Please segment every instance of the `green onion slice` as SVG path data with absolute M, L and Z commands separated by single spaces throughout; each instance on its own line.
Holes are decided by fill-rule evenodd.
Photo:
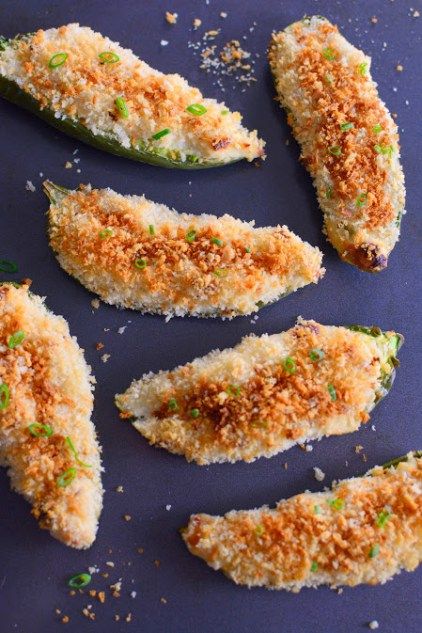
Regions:
M 0 410 L 4 410 L 5 409 L 9 406 L 10 398 L 10 391 L 8 386 L 4 383 L 0 384 Z
M 242 387 L 231 384 L 230 384 L 225 391 L 226 391 L 227 394 L 232 397 L 239 397 L 241 393 L 241 388 Z
M 351 122 L 347 122 L 340 124 L 340 127 L 341 131 L 347 131 L 354 128 L 354 124 Z
M 74 456 L 75 460 L 78 464 L 79 465 L 83 467 L 89 468 L 93 467 L 91 465 L 84 462 L 79 459 L 78 452 L 76 449 L 70 436 L 66 436 L 65 439 L 67 445 L 68 445 L 69 449 Z
M 312 572 L 316 572 L 318 569 L 318 563 L 314 561 L 313 561 L 311 565 L 310 570 Z
M 376 522 L 377 527 L 382 528 L 385 526 L 391 517 L 391 513 L 384 509 L 377 515 Z
M 379 544 L 373 544 L 375 545 L 371 546 L 369 553 L 369 557 L 372 558 L 376 557 L 379 553 L 380 552 L 380 548 Z
M 83 588 L 88 585 L 91 581 L 92 577 L 89 573 L 81 573 L 73 576 L 69 578 L 68 582 L 68 586 L 74 589 L 79 589 Z
M 315 514 L 319 514 L 321 513 L 321 509 L 319 505 L 314 505 L 314 512 Z
M 143 270 L 147 267 L 147 263 L 146 259 L 142 258 L 137 258 L 134 263 L 135 267 L 140 270 Z
M 359 194 L 355 202 L 356 206 L 361 208 L 362 207 L 366 204 L 367 200 L 367 193 L 363 192 L 364 193 Z
M 58 487 L 66 487 L 70 485 L 72 483 L 76 476 L 77 472 L 76 468 L 72 467 L 65 471 L 57 478 L 56 482 Z
M 187 232 L 185 238 L 188 243 L 192 243 L 195 241 L 196 237 L 196 231 L 192 229 Z
M 221 115 L 224 116 L 228 114 L 229 114 L 229 110 L 228 109 L 224 109 L 221 111 Z
M 334 156 L 339 157 L 342 153 L 341 147 L 339 146 L 333 146 L 329 148 L 329 153 Z
M 158 140 L 171 133 L 171 132 L 170 128 L 166 128 L 154 134 L 152 137 L 154 140 Z
M 247 246 L 249 247 L 245 247 L 245 252 L 247 253 L 251 253 L 251 247 Z
M 222 240 L 216 237 L 212 237 L 210 241 L 211 241 L 212 244 L 214 244 L 218 246 L 222 246 L 223 244 Z
M 283 367 L 288 374 L 293 374 L 295 373 L 297 369 L 295 361 L 292 357 L 288 356 L 283 360 Z
M 49 61 L 48 66 L 53 69 L 62 66 L 66 61 L 68 57 L 68 53 L 62 52 L 60 52 L 55 54 L 51 57 Z
M 325 197 L 328 199 L 332 199 L 333 195 L 333 187 L 329 186 L 327 188 L 325 192 Z
M 358 65 L 358 71 L 361 76 L 365 76 L 367 72 L 368 67 L 368 63 L 366 62 L 364 62 Z
M 190 416 L 194 419 L 198 418 L 200 416 L 200 412 L 199 409 L 196 408 L 192 408 L 190 412 Z
M 178 410 L 178 404 L 176 399 L 174 398 L 170 398 L 168 402 L 168 409 L 172 411 L 174 411 Z
M 129 114 L 128 108 L 125 99 L 120 96 L 115 99 L 115 105 L 118 111 L 121 118 L 128 118 Z
M 309 358 L 310 358 L 312 362 L 317 362 L 323 359 L 325 355 L 324 351 L 321 349 L 315 348 L 309 351 Z
M 150 224 L 148 228 L 149 232 L 150 235 L 153 236 L 155 235 L 155 229 L 154 225 Z
M 394 149 L 392 145 L 382 145 L 376 144 L 374 147 L 375 152 L 379 154 L 390 156 L 390 158 L 393 153 Z
M 335 389 L 333 385 L 331 383 L 327 385 L 327 389 L 330 395 L 332 401 L 336 401 L 337 399 L 337 394 Z
M 332 509 L 337 510 L 342 510 L 344 507 L 345 503 L 343 499 L 339 498 L 336 498 L 328 500 L 328 503 Z
M 377 123 L 379 124 L 374 125 L 372 129 L 372 131 L 376 134 L 380 133 L 383 129 L 381 124 Z
M 186 111 L 196 116 L 200 116 L 206 113 L 207 112 L 207 108 L 201 104 L 200 104 L 195 103 L 188 106 L 187 105 Z
M 255 534 L 259 537 L 264 535 L 265 531 L 265 527 L 261 524 L 260 524 L 255 527 Z
M 12 261 L 1 259 L 0 260 L 0 270 L 1 272 L 10 273 L 15 273 L 18 271 L 18 267 L 16 263 Z
M 112 64 L 117 62 L 120 61 L 120 57 L 114 52 L 110 51 L 105 51 L 107 52 L 103 52 L 98 55 L 101 64 Z
M 336 54 L 334 50 L 330 47 L 326 47 L 328 48 L 324 48 L 322 52 L 323 57 L 329 61 L 332 61 L 336 59 Z
M 229 270 L 225 269 L 218 268 L 213 271 L 214 273 L 217 277 L 222 278 L 226 277 L 228 275 L 228 271 Z
M 52 436 L 54 432 L 52 426 L 48 424 L 43 424 L 35 422 L 28 426 L 28 430 L 32 436 L 37 437 L 44 437 L 48 438 Z
M 112 236 L 113 234 L 113 230 L 110 228 L 105 228 L 99 232 L 99 235 L 100 239 L 105 239 Z
M 9 349 L 14 349 L 24 341 L 25 337 L 25 332 L 21 330 L 19 330 L 10 336 L 8 341 L 8 345 Z

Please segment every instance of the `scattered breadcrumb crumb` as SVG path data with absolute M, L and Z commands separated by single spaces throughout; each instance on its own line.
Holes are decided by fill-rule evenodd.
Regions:
M 161 563 L 162 562 L 158 559 L 155 559 L 154 562 L 155 566 L 158 568 L 160 567 Z
M 99 591 L 97 595 L 97 597 L 100 602 L 100 603 L 104 604 L 106 599 L 106 595 L 104 591 Z
M 119 621 L 120 621 L 120 615 L 116 614 L 115 613 L 114 618 L 116 622 Z
M 172 504 L 167 504 L 165 507 L 166 510 L 169 511 L 170 511 L 172 506 L 170 505 Z
M 36 187 L 33 185 L 32 181 L 28 180 L 26 182 L 25 188 L 27 191 L 34 192 L 36 191 Z
M 315 467 L 313 468 L 314 472 L 314 476 L 317 481 L 322 482 L 325 478 L 325 474 L 319 467 Z
M 143 554 L 144 552 L 144 548 L 140 547 L 138 549 L 137 547 L 137 551 L 139 554 Z
M 103 363 L 107 363 L 111 355 L 106 353 L 101 356 L 101 359 Z
M 166 22 L 174 26 L 177 22 L 178 14 L 176 13 L 172 13 L 168 11 L 166 11 L 165 16 Z
M 100 303 L 99 299 L 95 298 L 96 299 L 91 300 L 91 305 L 94 309 L 98 309 L 100 307 Z
M 197 29 L 201 26 L 202 22 L 202 20 L 198 18 L 195 18 L 193 21 L 193 26 L 195 30 Z
M 418 10 L 414 10 L 412 16 L 412 17 L 416 18 L 420 17 L 420 12 Z
M 131 623 L 132 617 L 132 613 L 128 613 L 126 616 L 125 621 L 129 623 L 130 621 Z
M 284 464 L 284 469 L 287 470 L 288 468 L 288 464 L 286 461 Z
M 118 334 L 120 334 L 120 335 L 124 333 L 127 327 L 128 326 L 123 326 L 118 329 Z
M 92 567 L 88 567 L 88 571 L 91 575 L 99 572 L 99 568 L 96 566 L 90 566 Z
M 355 452 L 356 454 L 360 454 L 361 452 L 364 448 L 362 445 L 356 445 L 355 448 Z
M 167 46 L 170 43 L 166 40 L 162 39 L 160 42 L 160 45 L 163 47 Z
M 124 520 L 128 522 L 132 519 L 131 515 L 127 514 L 125 514 L 123 518 L 124 518 Z
M 222 11 L 221 13 L 220 11 L 220 17 L 224 19 L 227 18 L 228 15 L 227 12 Z
M 378 20 L 377 16 L 372 16 L 371 19 L 371 23 L 373 24 L 377 24 Z
M 167 599 L 163 597 L 162 598 L 161 596 L 160 601 L 162 604 L 167 604 Z
M 402 64 L 397 64 L 396 69 L 399 72 L 403 72 L 404 68 Z
M 96 346 L 96 350 L 98 351 L 104 348 L 104 343 L 101 342 L 97 342 L 95 348 Z
M 377 620 L 370 621 L 368 625 L 371 630 L 375 630 L 379 628 L 379 624 Z
M 121 493 L 125 492 L 124 491 L 124 489 L 122 485 L 119 485 L 118 487 L 117 485 L 116 492 Z
M 133 590 L 130 594 L 131 598 L 135 599 L 137 595 L 137 592 Z
M 73 166 L 72 162 L 68 161 L 66 161 L 65 166 L 66 169 L 71 169 Z
M 108 566 L 114 568 L 115 565 L 114 562 L 110 561 L 107 561 L 106 564 Z
M 63 624 L 65 624 L 69 623 L 70 619 L 71 618 L 67 615 L 64 615 L 61 620 Z

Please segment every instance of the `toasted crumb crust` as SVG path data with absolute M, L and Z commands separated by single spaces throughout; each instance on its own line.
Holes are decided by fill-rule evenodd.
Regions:
M 6 385 L 10 398 L 8 405 L 0 409 L 0 461 L 8 470 L 12 487 L 26 498 L 33 506 L 32 512 L 42 528 L 48 529 L 53 536 L 67 545 L 77 548 L 88 548 L 95 539 L 102 502 L 100 451 L 91 417 L 93 403 L 92 388 L 93 378 L 75 338 L 71 338 L 66 320 L 48 311 L 41 298 L 28 292 L 28 283 L 17 288 L 10 284 L 0 284 L 0 385 Z M 53 433 L 50 437 L 35 437 L 28 426 L 35 423 L 51 426 Z M 70 469 L 75 469 L 76 475 L 73 481 L 65 487 L 60 487 L 60 477 Z M 13 348 L 13 337 L 18 331 L 24 334 L 23 341 Z M 68 436 L 77 454 L 69 449 Z
M 0 75 L 14 82 L 38 101 L 42 109 L 47 108 L 55 112 L 58 119 L 68 118 L 78 121 L 94 134 L 113 138 L 126 148 L 141 147 L 153 153 L 183 162 L 213 161 L 222 163 L 245 158 L 250 161 L 264 155 L 264 142 L 258 139 L 256 131 L 250 132 L 241 125 L 242 116 L 237 112 L 229 112 L 225 105 L 204 97 L 198 89 L 191 87 L 179 74 L 166 75 L 153 69 L 127 49 L 86 27 L 80 27 L 77 23 L 39 31 L 32 35 L 15 40 L 0 53 Z M 189 112 L 187 107 L 199 104 L 207 109 L 205 113 Z M 119 111 L 116 99 L 124 100 L 126 111 Z M 68 56 L 63 60 L 54 56 L 62 53 Z M 157 140 L 152 137 L 166 130 Z
M 123 418 L 135 418 L 134 426 L 150 442 L 202 465 L 217 462 L 251 461 L 262 456 L 269 457 L 296 444 L 327 436 L 353 432 L 369 419 L 369 412 L 386 392 L 394 374 L 393 363 L 397 349 L 397 334 L 389 332 L 373 336 L 342 327 L 324 326 L 312 321 L 300 320 L 295 327 L 281 334 L 245 337 L 236 348 L 212 352 L 172 371 L 147 374 L 139 381 L 134 381 L 124 394 L 115 397 Z
M 58 202 L 52 204 L 49 211 L 49 229 L 50 243 L 62 267 L 108 303 L 148 312 L 170 315 L 222 316 L 229 317 L 256 312 L 262 305 L 276 300 L 312 282 L 316 283 L 324 273 L 321 252 L 303 241 L 283 226 L 254 229 L 252 223 L 243 222 L 230 216 L 194 215 L 182 214 L 142 197 L 119 195 L 110 189 L 99 190 L 83 187 L 79 190 L 60 195 Z M 45 184 L 47 190 L 55 185 Z
M 284 31 L 273 34 L 269 50 L 269 60 L 279 98 L 288 113 L 288 121 L 302 150 L 301 158 L 313 178 L 319 202 L 324 214 L 325 228 L 328 238 L 344 260 L 366 271 L 375 272 L 386 267 L 389 255 L 399 237 L 401 217 L 404 213 L 405 193 L 403 172 L 399 160 L 398 130 L 385 105 L 379 97 L 376 84 L 370 76 L 370 58 L 354 47 L 339 33 L 337 27 L 323 18 L 314 16 L 292 24 Z
M 388 470 L 378 467 L 364 477 L 348 479 L 336 484 L 331 491 L 319 493 L 304 493 L 279 502 L 275 509 L 264 508 L 247 511 L 233 511 L 221 517 L 204 514 L 192 515 L 186 529 L 182 531 L 183 538 L 190 552 L 206 561 L 213 569 L 221 570 L 237 584 L 298 591 L 304 587 L 315 587 L 326 584 L 333 586 L 384 583 L 402 570 L 414 571 L 422 560 L 422 460 L 409 457 L 409 461 Z

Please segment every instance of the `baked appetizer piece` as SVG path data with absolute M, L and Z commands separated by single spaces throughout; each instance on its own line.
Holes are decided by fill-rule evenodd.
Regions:
M 378 328 L 324 326 L 314 322 L 300 319 L 295 327 L 281 334 L 245 337 L 236 347 L 222 351 L 217 350 L 182 367 L 145 376 L 132 384 L 124 394 L 116 396 L 116 403 L 123 417 L 135 418 L 134 427 L 152 443 L 202 465 L 218 462 L 252 461 L 261 456 L 270 457 L 295 445 L 327 436 L 353 432 L 369 419 L 369 413 L 378 401 L 389 391 L 394 378 L 397 353 L 403 338 L 394 332 L 383 332 Z
M 422 560 L 422 452 L 411 454 L 395 465 L 375 468 L 362 477 L 346 479 L 333 486 L 331 491 L 316 493 L 306 492 L 279 502 L 274 510 L 267 507 L 246 511 L 232 511 L 222 517 L 203 514 L 192 515 L 186 529 L 182 530 L 182 536 L 190 552 L 206 561 L 213 569 L 222 571 L 237 584 L 287 590 L 298 592 L 302 587 L 333 586 L 384 583 L 402 570 L 414 571 Z
M 252 223 L 243 222 L 230 216 L 194 215 L 182 214 L 139 196 L 122 196 L 109 189 L 99 190 L 84 187 L 71 192 L 46 181 L 45 190 L 50 199 L 49 222 L 50 243 L 62 267 L 90 290 L 98 294 L 105 302 L 146 312 L 181 316 L 185 315 L 230 317 L 254 313 L 265 304 L 272 302 L 312 282 L 316 283 L 325 271 L 321 267 L 322 253 L 301 240 L 285 227 L 254 228 Z
M 100 449 L 91 419 L 93 404 L 92 388 L 93 378 L 75 338 L 70 335 L 67 322 L 61 317 L 53 314 L 44 306 L 43 299 L 29 292 L 29 281 L 24 281 L 22 286 L 5 283 L 0 283 L 0 463 L 8 469 L 12 487 L 32 504 L 32 513 L 42 527 L 48 529 L 53 536 L 67 545 L 77 548 L 88 548 L 95 539 L 102 502 L 103 491 L 101 481 Z
M 377 91 L 377 85 L 370 76 L 370 58 L 350 44 L 329 21 L 318 15 L 293 23 L 283 31 L 273 34 L 269 50 L 269 60 L 280 102 L 287 112 L 288 121 L 301 148 L 301 158 L 312 177 L 324 218 L 325 232 L 342 259 L 368 272 L 378 272 L 387 266 L 388 257 L 399 237 L 401 216 L 404 212 L 405 197 L 404 178 L 399 160 L 398 129 Z
M 241 125 L 242 117 L 238 112 L 232 112 L 222 103 L 206 98 L 177 74 L 167 75 L 155 70 L 139 59 L 129 50 L 86 27 L 71 24 L 0 41 L 0 94 L 10 101 L 30 110 L 57 128 L 84 142 L 111 153 L 160 166 L 192 169 L 218 166 L 244 159 L 249 161 L 264 156 L 264 142 L 259 139 L 256 131 L 250 132 Z

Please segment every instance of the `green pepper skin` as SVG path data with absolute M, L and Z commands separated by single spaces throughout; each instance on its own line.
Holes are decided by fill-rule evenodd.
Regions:
M 407 462 L 409 458 L 409 454 L 407 454 L 393 459 L 383 464 L 382 463 L 382 468 L 387 469 L 392 467 L 396 468 L 399 463 L 403 462 Z M 411 451 L 410 456 L 416 459 L 422 457 L 422 450 Z
M 109 153 L 141 162 L 161 167 L 188 170 L 195 170 L 223 166 L 240 161 L 242 158 L 235 159 L 230 161 L 203 160 L 199 157 L 198 162 L 183 161 L 168 157 L 144 148 L 137 148 L 133 147 L 127 148 L 123 147 L 116 139 L 102 135 L 95 135 L 91 132 L 81 123 L 68 118 L 56 118 L 54 111 L 48 108 L 41 109 L 37 100 L 19 87 L 16 83 L 0 75 L 0 95 L 9 101 L 33 113 L 57 129 L 82 142 Z M 0 36 L 0 53 L 7 46 L 13 46 L 14 40 L 6 40 Z M 18 40 L 28 36 L 18 36 Z

